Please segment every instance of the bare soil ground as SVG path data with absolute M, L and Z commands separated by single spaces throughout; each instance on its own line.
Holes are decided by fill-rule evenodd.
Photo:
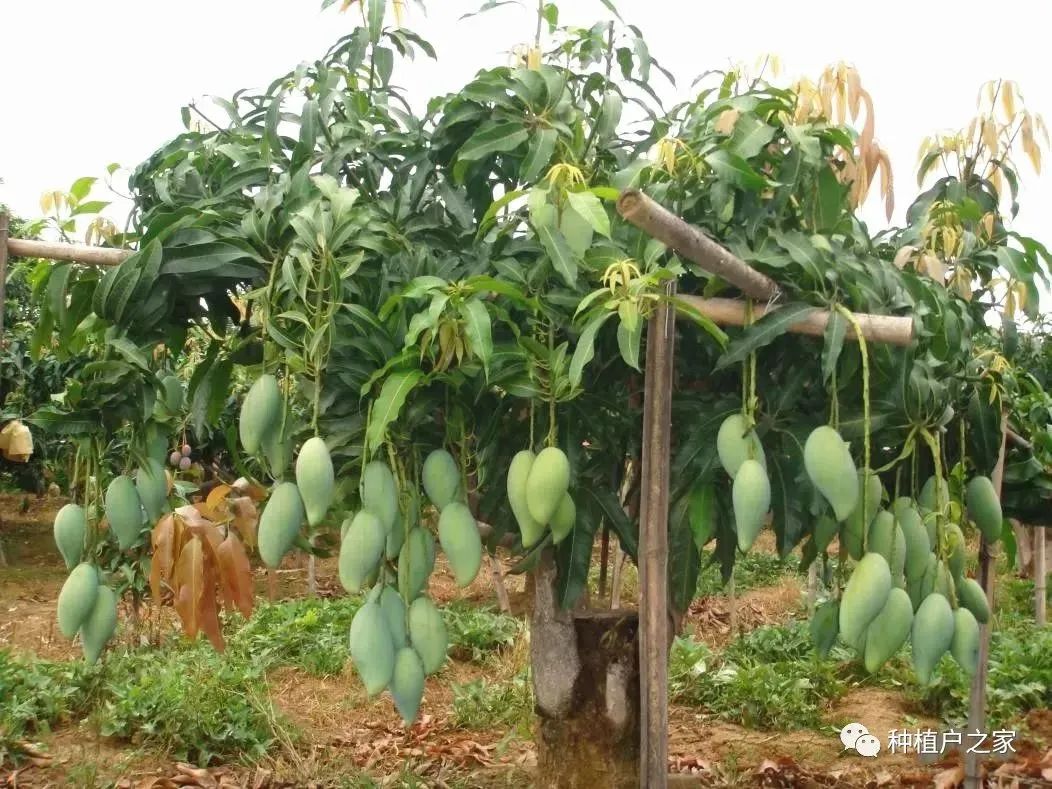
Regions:
M 496 664 L 481 665 L 451 661 L 439 675 L 430 679 L 418 722 L 408 729 L 401 723 L 387 696 L 369 700 L 349 667 L 338 677 L 318 678 L 290 668 L 273 671 L 267 679 L 270 702 L 301 734 L 300 739 L 281 737 L 270 755 L 257 765 L 223 765 L 202 769 L 174 762 L 160 754 L 92 734 L 89 726 L 72 722 L 41 738 L 36 754 L 16 770 L 0 768 L 0 787 L 112 786 L 133 788 L 361 786 L 354 777 L 366 771 L 382 786 L 403 786 L 402 771 L 407 764 L 431 786 L 528 787 L 536 757 L 530 738 L 517 730 L 468 731 L 457 727 L 453 715 L 453 686 L 483 677 L 511 676 L 528 659 L 525 642 Z M 843 748 L 836 734 L 804 730 L 785 733 L 760 732 L 712 719 L 696 708 L 672 705 L 670 716 L 670 771 L 676 774 L 675 786 L 856 787 L 899 786 L 954 786 L 954 763 L 922 767 L 913 756 L 882 754 L 875 766 Z M 54 604 L 65 573 L 51 540 L 50 523 L 61 501 L 30 497 L 23 513 L 23 496 L 0 495 L 0 533 L 9 566 L 0 568 L 0 647 L 56 660 L 79 658 L 79 653 L 54 627 Z M 739 632 L 786 621 L 803 610 L 802 585 L 796 577 L 785 577 L 772 586 L 749 590 L 738 596 L 736 619 Z M 830 720 L 865 720 L 874 732 L 902 728 L 907 719 L 925 725 L 894 691 L 857 687 L 839 701 Z M 732 638 L 727 597 L 718 594 L 696 600 L 683 626 L 714 649 Z M 470 588 L 459 590 L 440 557 L 430 590 L 437 601 L 464 600 L 495 607 L 492 577 L 486 564 Z M 306 569 L 304 561 L 290 560 L 276 574 L 279 599 L 306 594 Z M 334 558 L 317 561 L 318 590 L 324 596 L 341 594 Z M 505 575 L 514 614 L 521 615 L 527 610 L 525 575 Z M 1032 732 L 1052 742 L 1052 711 L 1034 711 L 1027 722 Z M 257 588 L 261 598 L 267 595 L 267 577 L 260 571 Z M 1052 756 L 1048 757 L 1048 785 L 1052 786 Z M 766 534 L 760 549 L 772 549 Z M 1032 760 L 1046 758 L 1033 749 Z

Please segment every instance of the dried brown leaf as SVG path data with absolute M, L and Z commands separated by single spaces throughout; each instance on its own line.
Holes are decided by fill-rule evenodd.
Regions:
M 218 615 L 217 591 L 218 575 L 217 563 L 207 558 L 203 563 L 203 590 L 198 602 L 197 618 L 201 629 L 208 638 L 217 652 L 224 652 L 225 644 Z
M 229 611 L 235 607 L 247 618 L 251 616 L 253 608 L 253 577 L 248 557 L 241 542 L 234 533 L 230 532 L 216 551 L 220 582 Z
M 152 556 L 151 560 L 150 583 L 151 593 L 155 602 L 160 602 L 162 595 L 162 583 L 171 585 L 171 577 L 175 562 L 176 518 L 171 514 L 166 514 L 160 518 L 151 533 Z
M 189 526 L 205 525 L 210 523 L 194 505 L 184 505 L 174 510 L 175 514 L 182 518 L 185 524 Z
M 254 549 L 256 547 L 259 513 L 254 501 L 250 496 L 246 495 L 230 499 L 230 505 L 233 516 L 232 524 L 241 536 L 247 546 Z
M 178 559 L 173 579 L 176 590 L 175 607 L 183 626 L 184 633 L 191 639 L 196 637 L 201 627 L 200 617 L 201 599 L 206 594 L 205 585 L 205 563 L 203 542 L 201 538 L 195 535 L 183 547 Z

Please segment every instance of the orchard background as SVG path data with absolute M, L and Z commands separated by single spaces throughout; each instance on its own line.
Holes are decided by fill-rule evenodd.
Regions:
M 182 108 L 184 129 L 129 173 L 134 210 L 123 229 L 105 218 L 104 186 L 120 168 L 44 195 L 41 219 L 11 219 L 11 240 L 87 241 L 113 259 L 103 267 L 13 256 L 5 280 L 0 402 L 5 423 L 30 427 L 36 446 L 29 462 L 3 462 L 0 584 L 0 759 L 18 785 L 464 785 L 636 785 L 639 767 L 638 557 L 645 448 L 641 439 L 649 319 L 666 309 L 676 314 L 668 529 L 669 769 L 675 780 L 713 785 L 881 785 L 963 781 L 958 752 L 926 765 L 909 753 L 868 761 L 844 752 L 837 732 L 856 719 L 875 732 L 963 724 L 981 636 L 989 627 L 988 728 L 1016 731 L 1015 750 L 987 762 L 989 774 L 1040 782 L 1052 771 L 1052 642 L 1043 621 L 1043 550 L 1052 484 L 1046 323 L 1039 309 L 1052 258 L 1041 241 L 1013 230 L 1022 169 L 1038 173 L 1049 142 L 1044 124 L 1010 80 L 982 85 L 975 118 L 960 131 L 925 139 L 905 223 L 875 233 L 858 215 L 869 194 L 884 201 L 888 218 L 907 190 L 879 142 L 878 110 L 853 67 L 836 63 L 810 79 L 783 79 L 775 61 L 700 75 L 687 102 L 665 107 L 653 85 L 694 77 L 669 74 L 611 2 L 592 28 L 561 26 L 557 4 L 540 2 L 530 42 L 453 94 L 409 101 L 397 85 L 401 62 L 436 57 L 431 45 L 406 27 L 404 2 L 325 3 L 361 22 L 320 57 L 256 90 Z M 625 221 L 614 203 L 634 188 L 708 235 L 778 290 L 770 305 Z M 860 314 L 902 319 L 906 341 L 865 341 Z M 714 302 L 741 306 L 740 328 L 713 313 Z M 982 588 L 982 552 L 995 582 L 992 608 Z M 899 618 L 881 613 L 894 596 L 906 602 Z M 822 313 L 817 337 L 796 329 Z M 973 492 L 989 476 L 1001 496 Z

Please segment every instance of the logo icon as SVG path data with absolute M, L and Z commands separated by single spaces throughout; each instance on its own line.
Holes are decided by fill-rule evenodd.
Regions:
M 840 731 L 840 738 L 846 750 L 854 750 L 862 757 L 875 757 L 879 752 L 881 747 L 880 742 L 877 738 L 869 733 L 867 728 L 860 723 L 855 722 L 847 725 Z

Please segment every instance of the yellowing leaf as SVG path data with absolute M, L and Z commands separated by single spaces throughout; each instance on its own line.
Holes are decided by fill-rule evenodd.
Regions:
M 1015 117 L 1015 96 L 1014 83 L 1011 81 L 1006 81 L 1002 84 L 1001 91 L 1002 107 L 1007 120 L 1005 121 L 1009 122 Z
M 982 130 L 983 142 L 987 149 L 991 157 L 997 157 L 999 153 L 1000 149 L 995 121 L 991 118 L 986 118 L 983 124 Z
M 987 239 L 992 238 L 994 231 L 995 216 L 993 212 L 988 212 L 981 218 L 981 226 Z
M 903 269 L 911 258 L 917 251 L 916 247 L 909 245 L 903 245 L 897 252 L 892 263 L 899 269 Z

